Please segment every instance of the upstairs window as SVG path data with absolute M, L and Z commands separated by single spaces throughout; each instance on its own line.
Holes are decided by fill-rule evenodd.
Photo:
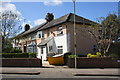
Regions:
M 57 34 L 58 36 L 63 34 L 63 30 L 62 32 L 63 29 L 61 25 L 58 27 Z
M 31 37 L 31 40 L 34 40 L 35 38 L 33 34 Z
M 48 35 L 49 37 L 51 33 L 52 33 L 49 29 L 47 35 L 48 33 Z
M 41 38 L 41 34 L 38 34 L 38 38 Z
M 45 32 L 41 31 L 39 32 L 38 33 L 38 38 L 43 38 L 44 37 L 44 33 Z
M 120 37 L 118 37 L 117 41 L 120 42 Z
M 14 43 L 18 43 L 19 41 L 19 39 L 14 39 L 13 41 Z
M 44 36 L 44 31 L 42 31 L 42 39 Z

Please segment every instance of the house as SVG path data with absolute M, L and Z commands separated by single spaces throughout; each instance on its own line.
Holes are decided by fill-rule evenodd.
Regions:
M 74 23 L 73 17 L 74 19 L 74 14 L 70 13 L 63 16 L 59 18 L 55 19 L 54 20 L 54 15 L 51 13 L 47 13 L 46 18 L 46 22 L 31 29 L 30 29 L 29 25 L 26 24 L 25 29 L 26 30 L 15 37 L 15 41 L 14 42 L 16 47 L 21 48 L 23 52 L 36 52 L 38 58 L 42 58 L 42 60 L 47 60 L 47 55 L 52 52 L 60 54 L 68 52 L 72 52 L 70 53 L 74 54 L 74 25 L 73 21 Z M 75 15 L 76 19 L 75 22 L 76 20 L 76 49 L 77 55 L 86 55 L 86 54 L 94 52 L 95 44 L 96 46 L 95 40 L 93 36 L 90 36 L 89 32 L 85 29 L 87 28 L 88 29 L 91 24 L 92 23 L 96 23 L 94 22 L 84 18 L 77 15 Z

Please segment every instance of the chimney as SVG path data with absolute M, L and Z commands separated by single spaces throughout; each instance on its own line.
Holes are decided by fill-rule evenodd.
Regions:
M 54 18 L 54 17 L 53 13 L 47 13 L 46 16 L 45 20 L 46 18 L 46 22 L 49 22 L 53 20 Z
M 25 31 L 28 31 L 30 28 L 29 24 L 26 24 L 25 27 Z

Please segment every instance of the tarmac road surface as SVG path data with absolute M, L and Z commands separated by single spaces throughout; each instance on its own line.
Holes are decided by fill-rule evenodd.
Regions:
M 2 75 L 2 80 L 29 80 L 27 79 L 32 80 L 42 80 L 42 79 L 44 80 L 48 78 L 50 79 L 51 77 L 51 80 L 53 80 L 52 78 L 56 79 L 61 78 L 64 80 L 68 80 L 66 79 L 70 80 L 72 79 L 72 80 L 76 79 L 74 80 L 120 80 L 120 74 L 117 73 L 119 73 L 119 69 L 115 68 L 111 68 L 99 69 L 100 68 L 96 69 L 98 68 L 94 69 L 81 69 L 65 68 L 27 68 L 23 67 L 25 68 L 13 67 L 3 67 L 2 69 L 2 73 L 4 73 L 0 75 Z

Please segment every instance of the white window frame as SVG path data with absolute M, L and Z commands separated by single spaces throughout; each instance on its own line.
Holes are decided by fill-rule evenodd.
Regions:
M 49 46 L 49 52 L 52 52 L 53 50 L 53 46 Z
M 63 52 L 63 46 L 57 46 L 58 54 L 62 54 Z M 59 53 L 59 50 L 62 50 L 62 53 Z
M 35 38 L 35 36 L 33 35 L 31 35 L 31 40 L 34 40 Z
M 40 31 L 37 33 L 38 39 L 42 38 L 44 38 L 44 31 Z M 41 37 L 39 38 L 39 34 Z
M 63 35 L 63 29 L 62 25 L 60 25 L 57 30 L 57 36 L 62 35 Z

